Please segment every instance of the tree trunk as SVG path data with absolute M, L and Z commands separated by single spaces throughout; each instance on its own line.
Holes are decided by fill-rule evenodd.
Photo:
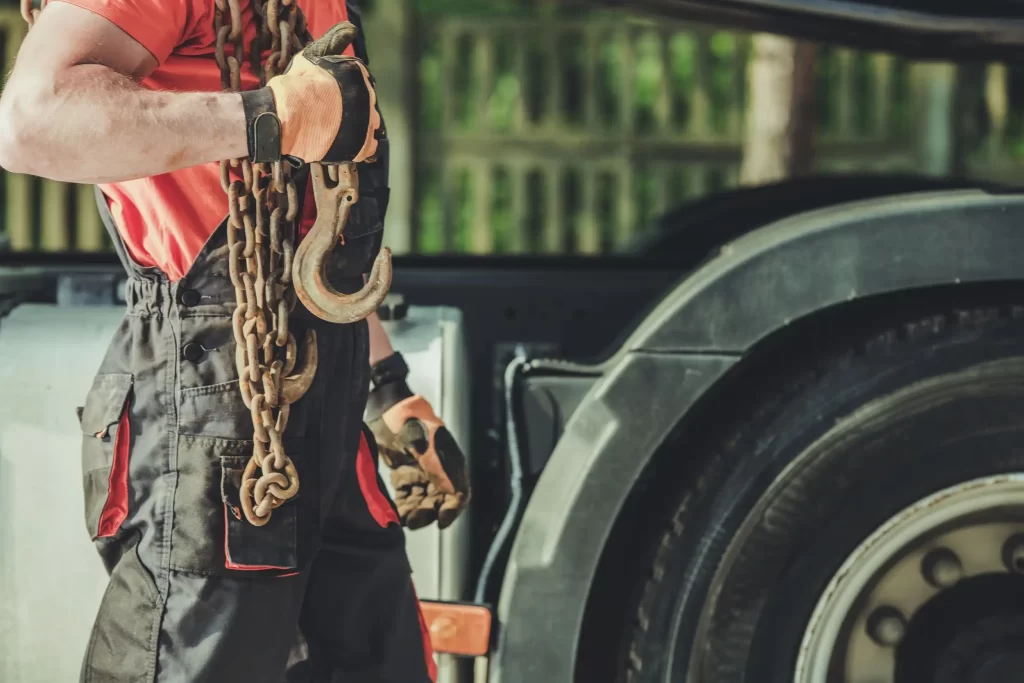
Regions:
M 953 101 L 953 148 L 951 164 L 951 175 L 961 177 L 969 175 L 971 156 L 978 151 L 982 152 L 989 122 L 984 109 L 986 103 L 987 65 L 983 63 L 960 64 L 955 76 L 955 89 Z
M 957 66 L 950 63 L 927 62 L 915 65 L 912 73 L 918 93 L 918 114 L 920 118 L 915 124 L 920 146 L 919 171 L 937 177 L 945 177 L 955 174 L 957 165 L 958 145 L 956 103 Z
M 748 80 L 748 108 L 741 181 L 745 185 L 760 185 L 811 172 L 814 166 L 816 125 L 815 92 L 817 46 L 769 34 L 759 34 L 754 37 Z
M 367 39 L 372 70 L 376 80 L 376 92 L 385 113 L 390 153 L 390 195 L 386 219 L 385 242 L 396 254 L 409 253 L 413 248 L 414 197 L 416 160 L 413 142 L 417 101 L 418 65 L 415 5 L 412 0 L 387 0 L 374 3 L 374 8 L 363 16 L 363 24 Z

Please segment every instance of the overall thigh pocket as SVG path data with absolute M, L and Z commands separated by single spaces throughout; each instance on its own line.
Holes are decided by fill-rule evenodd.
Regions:
M 128 511 L 128 470 L 131 446 L 130 407 L 134 377 L 129 374 L 100 374 L 95 378 L 84 405 L 78 412 L 83 435 L 82 463 L 86 525 L 92 539 L 115 535 L 126 518 Z
M 225 566 L 229 569 L 241 571 L 286 570 L 298 568 L 297 545 L 297 514 L 295 502 L 290 502 L 272 511 L 270 519 L 265 525 L 258 527 L 251 524 L 243 515 L 241 499 L 241 487 L 244 471 L 250 458 L 223 457 L 221 461 L 221 494 L 225 523 Z
M 181 435 L 178 442 L 178 481 L 175 496 L 170 565 L 176 570 L 209 575 L 232 575 L 242 571 L 276 574 L 293 571 L 299 566 L 298 549 L 298 506 L 304 503 L 302 489 L 298 496 L 272 512 L 270 523 L 256 528 L 243 517 L 239 493 L 243 471 L 252 453 L 252 442 Z M 285 444 L 289 454 L 300 468 L 300 482 L 306 485 L 302 478 L 302 442 L 297 439 Z M 313 489 L 309 488 L 306 497 L 311 496 Z

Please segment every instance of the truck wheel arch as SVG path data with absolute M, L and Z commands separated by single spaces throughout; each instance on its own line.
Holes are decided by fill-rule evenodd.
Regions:
M 501 631 L 490 665 L 493 682 L 528 680 L 573 681 L 587 601 L 607 539 L 630 492 L 668 436 L 718 381 L 760 342 L 817 313 L 866 298 L 935 287 L 1024 281 L 1024 195 L 967 190 L 898 196 L 841 205 L 792 217 L 757 230 L 721 248 L 719 254 L 680 282 L 649 315 L 607 365 L 611 369 L 593 387 L 568 424 L 526 507 L 508 562 L 498 607 Z

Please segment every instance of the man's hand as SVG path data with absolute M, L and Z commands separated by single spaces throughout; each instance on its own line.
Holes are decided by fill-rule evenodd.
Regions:
M 368 425 L 374 433 L 381 456 L 392 470 L 392 484 L 396 491 L 395 500 L 402 523 L 412 530 L 427 526 L 436 520 L 440 529 L 448 528 L 470 501 L 470 488 L 464 455 L 442 421 L 423 397 L 413 394 L 405 382 L 408 370 L 400 354 L 396 353 L 372 366 L 373 388 L 370 393 L 367 410 Z
M 335 163 L 349 161 L 361 162 L 373 157 L 383 132 L 373 79 L 363 61 L 343 54 L 358 32 L 353 24 L 345 22 L 337 25 L 294 57 L 285 73 L 270 80 L 264 89 L 243 93 L 248 132 L 250 158 L 256 161 L 275 160 L 283 155 L 305 162 Z

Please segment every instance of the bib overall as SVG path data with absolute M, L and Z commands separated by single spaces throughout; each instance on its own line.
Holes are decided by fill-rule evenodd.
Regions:
M 110 575 L 84 659 L 81 678 L 84 683 L 205 683 L 362 682 L 425 683 L 434 677 L 433 660 L 413 586 L 398 517 L 377 472 L 376 446 L 362 419 L 369 383 L 367 324 L 334 325 L 315 318 L 298 303 L 289 321 L 297 340 L 311 327 L 317 331 L 319 363 L 314 386 L 293 406 L 283 441 L 301 479 L 300 495 L 274 511 L 268 526 L 252 527 L 239 512 L 240 477 L 252 451 L 253 424 L 239 392 L 231 318 L 236 298 L 228 272 L 226 218 L 212 235 L 183 280 L 171 282 L 159 271 L 134 264 L 121 241 L 104 199 L 99 194 L 100 210 L 128 273 L 127 310 L 80 412 L 86 524 Z M 387 199 L 387 149 L 376 164 L 360 170 L 362 193 L 347 230 L 345 267 L 332 278 L 339 291 L 356 292 L 379 248 Z

